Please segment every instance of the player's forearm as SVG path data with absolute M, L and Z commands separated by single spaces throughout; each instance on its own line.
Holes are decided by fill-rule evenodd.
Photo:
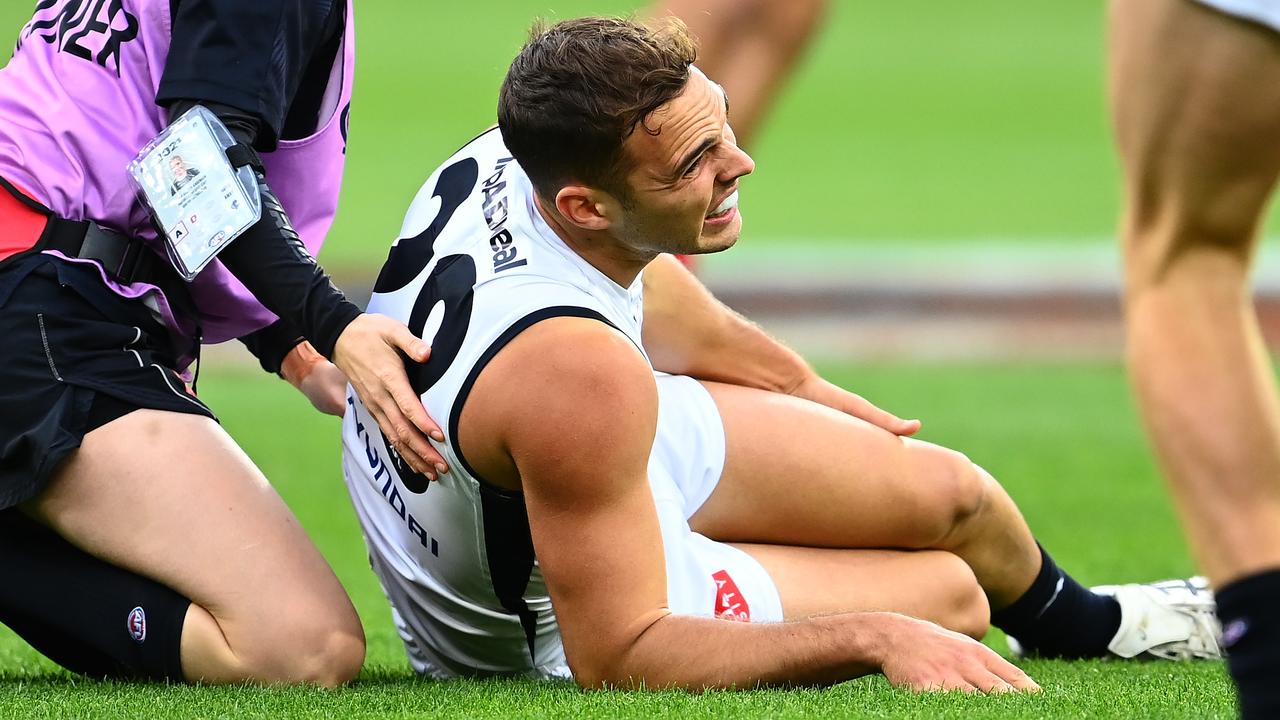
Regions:
M 324 357 L 331 358 L 339 336 L 362 311 L 350 302 L 316 263 L 292 226 L 282 206 L 263 178 L 259 176 L 263 205 L 263 217 L 219 254 L 219 258 L 265 308 L 291 322 Z
M 900 617 L 889 613 L 858 613 L 820 617 L 798 622 L 759 624 L 671 615 L 651 624 L 620 656 L 584 667 L 574 664 L 575 678 L 584 686 L 675 688 L 698 690 L 713 688 L 749 688 L 759 686 L 803 686 L 828 685 L 879 671 L 893 636 L 893 629 Z
M 658 258 L 646 268 L 644 275 L 645 307 L 643 342 L 655 368 L 664 372 L 770 390 L 788 391 L 811 373 L 807 363 L 795 352 L 770 336 L 759 327 L 720 302 L 673 257 L 664 255 Z

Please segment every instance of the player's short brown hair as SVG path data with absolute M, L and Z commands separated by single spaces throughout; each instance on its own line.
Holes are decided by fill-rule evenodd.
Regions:
M 530 38 L 510 66 L 499 96 L 498 123 L 505 143 L 543 197 L 552 198 L 565 183 L 580 182 L 628 197 L 625 177 L 631 167 L 622 145 L 638 126 L 654 134 L 658 132 L 644 124 L 650 114 L 679 95 L 687 83 L 697 50 L 684 24 L 674 17 L 647 23 L 612 17 L 588 17 L 568 20 L 549 26 L 539 20 L 531 30 Z

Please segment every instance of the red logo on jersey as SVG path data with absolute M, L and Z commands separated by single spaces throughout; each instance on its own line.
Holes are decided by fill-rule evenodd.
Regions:
M 750 622 L 750 611 L 747 601 L 741 594 L 735 582 L 725 570 L 721 570 L 711 575 L 717 587 L 716 594 L 715 617 L 722 619 Z

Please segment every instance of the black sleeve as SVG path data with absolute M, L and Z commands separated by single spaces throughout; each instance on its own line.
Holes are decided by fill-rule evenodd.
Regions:
M 183 99 L 224 104 L 252 114 L 262 122 L 255 145 L 262 152 L 272 151 L 284 131 L 291 107 L 313 60 L 326 65 L 324 75 L 333 59 L 318 51 L 335 48 L 334 40 L 341 35 L 346 5 L 340 0 L 177 0 L 169 53 L 157 94 L 157 103 L 164 106 Z
M 220 252 L 218 257 L 225 265 L 267 309 L 293 323 L 324 357 L 332 359 L 335 345 L 342 332 L 362 311 L 334 286 L 324 270 L 315 262 L 291 224 L 285 211 L 263 176 L 259 174 L 262 205 L 262 218 Z
M 218 254 L 219 258 L 259 302 L 283 319 L 263 335 L 253 334 L 240 338 L 268 372 L 278 372 L 283 357 L 303 338 L 309 340 L 320 354 L 331 359 L 338 336 L 362 311 L 346 299 L 317 264 L 292 226 L 286 211 L 267 183 L 260 166 L 255 164 L 262 203 L 262 218 Z M 236 109 L 210 102 L 209 107 L 228 128 L 238 143 L 252 145 L 256 129 L 250 117 Z M 196 103 L 181 99 L 169 111 L 175 117 L 189 110 Z
M 300 331 L 289 321 L 281 319 L 267 327 L 239 338 L 249 351 L 258 359 L 261 366 L 267 372 L 279 374 L 284 359 L 290 351 L 304 340 Z

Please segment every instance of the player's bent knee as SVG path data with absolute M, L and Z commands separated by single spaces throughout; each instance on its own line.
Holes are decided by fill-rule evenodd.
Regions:
M 927 443 L 911 440 L 910 445 L 913 456 L 912 481 L 917 482 L 922 494 L 919 500 L 921 509 L 918 527 L 919 548 L 943 548 L 962 539 L 964 532 L 987 505 L 990 494 L 998 489 L 994 482 L 962 453 Z
M 951 623 L 947 627 L 954 631 L 979 640 L 985 636 L 990 626 L 990 607 L 988 598 L 979 583 L 970 566 L 957 556 L 951 555 L 954 560 L 950 569 L 954 574 L 953 582 Z

